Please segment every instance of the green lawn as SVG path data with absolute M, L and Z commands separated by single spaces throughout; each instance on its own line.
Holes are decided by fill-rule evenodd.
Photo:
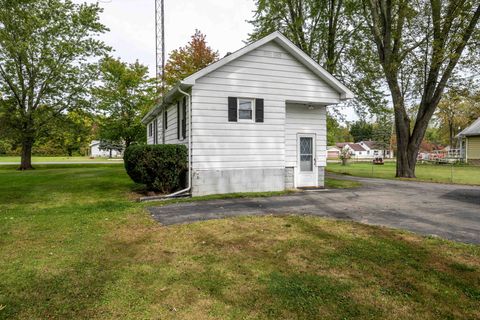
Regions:
M 458 165 L 453 165 L 418 164 L 416 168 L 416 180 L 423 181 L 449 183 L 461 184 L 480 185 L 480 167 L 476 166 Z M 333 163 L 329 162 L 327 165 L 327 171 L 331 172 L 351 175 L 355 176 L 391 179 L 395 179 L 396 164 L 393 162 L 387 162 L 383 165 L 373 165 L 369 162 L 351 162 L 344 166 L 339 163 Z
M 90 159 L 89 157 L 73 156 L 75 157 L 59 156 L 55 157 L 51 156 L 52 157 L 47 157 L 33 156 L 32 158 L 32 162 L 36 163 L 43 162 L 73 162 L 71 163 L 80 162 L 87 162 L 104 161 L 108 161 L 108 158 L 98 158 Z M 20 163 L 20 157 L 14 156 L 0 156 L 0 162 Z M 114 160 L 109 160 L 112 161 Z
M 245 217 L 166 227 L 162 227 L 151 219 L 145 207 L 153 204 L 132 202 L 132 185 L 121 165 L 78 165 L 40 166 L 35 171 L 19 172 L 8 166 L 0 167 L 0 319 L 304 319 L 480 319 L 480 247 L 421 237 L 409 233 L 353 223 L 310 217 Z

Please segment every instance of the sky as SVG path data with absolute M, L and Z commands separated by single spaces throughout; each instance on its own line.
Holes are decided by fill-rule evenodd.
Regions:
M 171 51 L 187 44 L 197 28 L 207 36 L 207 41 L 212 48 L 219 51 L 221 58 L 228 52 L 235 51 L 244 46 L 244 42 L 252 30 L 252 26 L 246 20 L 253 18 L 254 0 L 165 0 L 165 42 L 167 55 Z M 99 0 L 99 4 L 105 10 L 101 15 L 101 22 L 111 30 L 100 37 L 109 45 L 114 48 L 113 56 L 118 57 L 127 62 L 133 62 L 138 59 L 140 63 L 148 66 L 153 77 L 155 73 L 155 0 Z M 89 0 L 86 2 L 93 3 L 97 1 Z M 77 0 L 76 2 L 83 2 L 86 0 Z
M 207 42 L 214 50 L 218 50 L 222 58 L 226 53 L 236 51 L 244 46 L 249 34 L 253 29 L 252 25 L 246 21 L 253 18 L 255 7 L 255 0 L 164 0 L 165 6 L 165 40 L 167 59 L 169 52 L 187 44 L 197 28 L 207 36 Z M 137 60 L 141 63 L 148 66 L 152 77 L 155 77 L 155 0 L 98 0 L 104 11 L 101 15 L 101 22 L 111 30 L 101 36 L 101 40 L 114 49 L 113 56 L 131 64 Z M 339 110 L 345 115 L 347 120 L 354 120 L 358 118 L 350 107 L 344 107 Z M 73 0 L 78 3 L 96 3 L 97 0 Z

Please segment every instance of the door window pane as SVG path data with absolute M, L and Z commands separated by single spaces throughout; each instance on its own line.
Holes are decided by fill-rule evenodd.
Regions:
M 300 171 L 313 171 L 313 139 L 310 137 L 300 137 Z
M 311 155 L 312 153 L 312 138 L 306 137 L 301 137 L 300 140 L 300 154 L 307 154 Z
M 311 155 L 301 155 L 300 158 L 300 170 L 303 171 L 311 171 L 313 170 L 312 157 Z

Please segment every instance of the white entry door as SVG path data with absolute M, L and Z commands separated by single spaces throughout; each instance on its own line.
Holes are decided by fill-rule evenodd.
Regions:
M 297 148 L 298 152 L 298 158 L 297 173 L 298 171 L 297 187 L 315 187 L 318 185 L 317 174 L 316 162 L 315 155 L 315 134 L 302 134 L 298 136 Z

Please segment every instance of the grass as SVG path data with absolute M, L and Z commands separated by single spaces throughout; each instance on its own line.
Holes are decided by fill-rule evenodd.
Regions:
M 445 183 L 463 184 L 472 185 L 480 185 L 480 167 L 476 166 L 460 165 L 453 165 L 418 164 L 416 168 L 416 179 L 412 180 Z M 393 162 L 387 162 L 383 165 L 373 165 L 367 162 L 359 162 L 355 163 L 351 162 L 345 166 L 343 166 L 339 163 L 331 163 L 329 162 L 327 166 L 327 171 L 335 173 L 346 174 L 355 176 L 381 178 L 388 179 L 395 179 L 396 164 Z
M 71 157 L 63 156 L 52 156 L 48 157 L 36 156 L 32 156 L 32 163 L 53 162 L 69 162 L 73 163 L 78 162 L 88 162 L 103 161 L 107 161 L 109 158 L 99 158 L 99 157 L 92 159 L 88 157 L 76 156 Z M 14 156 L 0 156 L 0 162 L 16 163 L 20 163 L 20 157 Z
M 343 180 L 330 178 L 326 178 L 325 181 L 325 188 L 330 189 L 341 189 L 356 188 L 361 186 L 361 183 L 356 181 Z
M 239 319 L 443 319 L 480 319 L 480 247 L 416 236 L 410 233 L 346 222 L 304 216 L 268 217 L 245 217 L 166 227 L 153 222 L 145 208 L 152 205 L 130 201 L 132 186 L 121 165 L 80 165 L 40 166 L 35 171 L 18 172 L 9 167 L 0 167 L 0 319 Z

